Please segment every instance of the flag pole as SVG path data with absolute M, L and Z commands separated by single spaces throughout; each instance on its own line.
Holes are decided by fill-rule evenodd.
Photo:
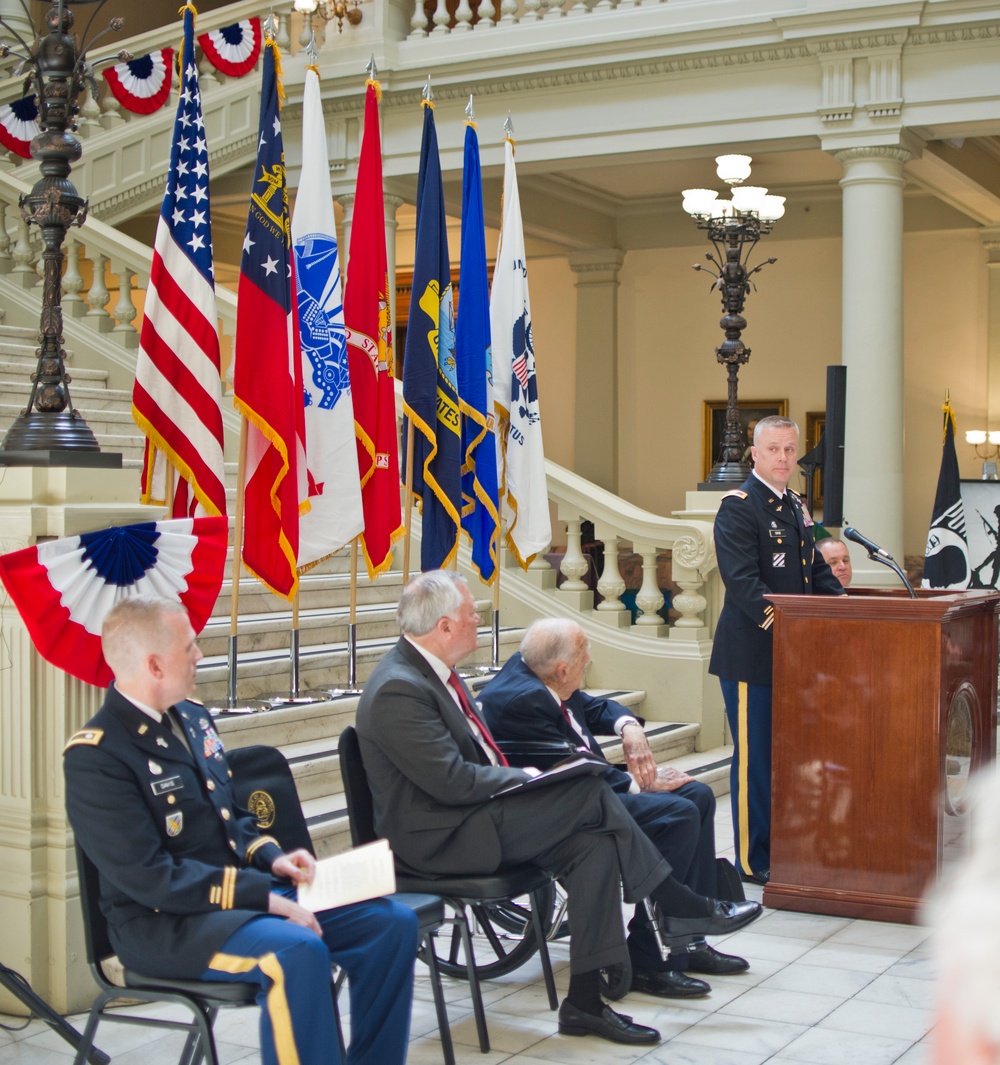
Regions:
M 236 508 L 233 537 L 233 563 L 231 583 L 231 617 L 228 647 L 227 697 L 224 705 L 207 707 L 212 715 L 245 714 L 270 709 L 273 704 L 264 700 L 246 700 L 238 702 L 236 696 L 237 647 L 240 573 L 240 562 L 242 549 L 244 506 L 244 485 L 247 443 L 246 418 L 241 416 L 241 423 L 236 488 Z
M 173 511 L 175 492 L 175 469 L 172 463 L 168 460 L 166 465 L 165 503 L 167 510 L 168 516 L 173 517 Z
M 412 490 L 413 480 L 413 464 L 414 430 L 412 418 L 407 418 L 405 485 L 404 492 L 405 506 L 404 527 L 405 531 L 403 567 L 403 586 L 407 585 L 409 578 L 410 552 L 412 525 L 412 511 L 414 502 Z
M 297 588 L 292 604 L 292 609 L 289 652 L 290 666 L 290 681 L 288 693 L 269 693 L 264 696 L 273 706 L 284 705 L 306 705 L 329 701 L 332 693 L 325 689 L 300 689 L 300 636 L 299 613 L 299 589 Z
M 348 679 L 346 687 L 339 689 L 339 692 L 354 694 L 362 691 L 357 685 L 357 647 L 356 628 L 358 549 L 358 536 L 352 538 L 351 547 L 351 572 L 348 631 Z

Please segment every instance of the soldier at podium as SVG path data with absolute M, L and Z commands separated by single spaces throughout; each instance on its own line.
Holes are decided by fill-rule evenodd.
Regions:
M 731 773 L 731 797 L 737 867 L 745 881 L 765 884 L 770 872 L 771 710 L 772 702 L 773 606 L 765 596 L 770 593 L 840 595 L 845 591 L 816 547 L 812 520 L 799 496 L 786 488 L 796 468 L 800 435 L 795 422 L 781 416 L 769 416 L 756 423 L 752 451 L 754 469 L 741 487 L 726 494 L 720 504 L 714 532 L 718 564 L 725 587 L 724 605 L 717 624 L 709 672 L 719 677 L 734 745 Z

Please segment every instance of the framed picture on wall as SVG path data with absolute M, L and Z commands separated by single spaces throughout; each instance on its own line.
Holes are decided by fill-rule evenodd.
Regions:
M 825 430 L 826 416 L 825 410 L 818 412 L 807 412 L 806 417 L 805 437 L 800 448 L 800 457 L 814 449 L 818 444 Z M 823 505 L 823 471 L 821 467 L 814 472 L 813 499 L 813 506 L 815 510 L 821 510 Z
M 713 465 L 720 457 L 725 429 L 727 399 L 713 401 L 704 401 L 703 481 L 707 479 Z M 744 461 L 751 462 L 749 449 L 752 444 L 753 428 L 761 418 L 772 415 L 787 416 L 788 399 L 778 400 L 738 400 L 740 415 L 742 438 L 744 442 Z
M 963 503 L 971 573 L 970 588 L 1000 588 L 1000 554 L 998 550 L 998 523 L 1000 519 L 1000 481 L 962 480 L 960 488 Z

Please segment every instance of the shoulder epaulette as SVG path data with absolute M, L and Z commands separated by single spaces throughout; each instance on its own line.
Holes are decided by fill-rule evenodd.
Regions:
M 73 746 L 82 745 L 96 746 L 100 744 L 104 734 L 104 729 L 85 729 L 74 734 L 67 742 L 64 748 L 64 752 Z
M 734 489 L 725 493 L 722 498 L 736 497 L 741 499 L 745 499 L 748 497 L 748 493 L 739 489 Z

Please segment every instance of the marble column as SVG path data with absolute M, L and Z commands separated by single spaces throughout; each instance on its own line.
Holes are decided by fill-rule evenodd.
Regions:
M 982 228 L 980 233 L 987 255 L 988 284 L 987 353 L 987 377 L 988 385 L 987 408 L 987 424 L 989 429 L 1000 429 L 1000 225 Z
M 396 213 L 400 206 L 405 202 L 402 197 L 388 193 L 382 193 L 385 207 L 385 231 L 388 281 L 388 292 L 390 304 L 390 320 L 393 329 L 394 345 L 394 362 L 398 368 L 400 353 L 395 351 L 395 339 L 397 322 L 396 315 L 396 236 L 398 228 Z
M 0 18 L 14 31 L 20 35 L 29 47 L 34 39 L 36 31 L 27 17 L 19 0 L 0 0 Z M 21 52 L 22 48 L 15 38 L 0 27 L 0 39 L 6 40 L 15 51 Z
M 903 165 L 913 156 L 903 147 L 846 148 L 834 154 L 845 170 L 841 181 L 843 216 L 842 364 L 848 366 L 844 495 L 845 521 L 856 526 L 903 562 L 903 281 Z M 885 583 L 884 568 L 869 562 L 863 556 L 855 557 L 856 583 Z
M 618 359 L 617 306 L 619 273 L 624 261 L 624 251 L 610 247 L 569 254 L 569 265 L 576 275 L 576 323 L 577 329 L 574 469 L 576 473 L 613 492 L 618 489 Z

